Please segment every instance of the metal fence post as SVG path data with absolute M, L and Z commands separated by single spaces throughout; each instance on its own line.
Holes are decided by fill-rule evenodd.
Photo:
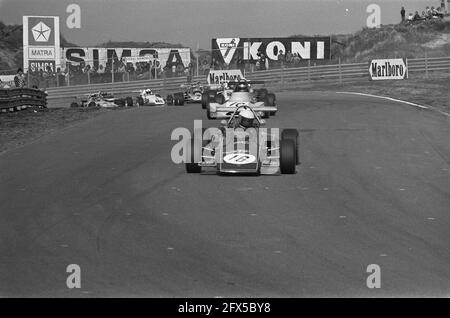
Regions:
M 428 78 L 428 60 L 427 51 L 425 51 L 425 77 Z
M 307 79 L 309 84 L 311 81 L 311 73 L 310 75 L 311 70 L 310 68 L 311 64 L 310 60 L 308 60 L 307 69 Z
M 338 61 L 339 63 L 339 83 L 342 84 L 342 79 L 341 64 L 341 59 L 340 56 Z
M 112 80 L 112 83 L 114 83 L 114 55 L 111 59 L 111 68 L 112 78 L 111 76 Z

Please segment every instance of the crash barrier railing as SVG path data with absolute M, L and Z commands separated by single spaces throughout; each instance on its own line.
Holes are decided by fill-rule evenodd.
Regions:
M 9 89 L 0 89 L 0 110 L 3 112 L 8 111 L 21 110 L 21 109 L 29 106 L 40 107 L 47 107 L 47 93 L 43 91 L 38 89 L 24 88 L 11 88 Z
M 370 80 L 369 75 L 369 63 L 363 63 L 341 64 L 314 66 L 309 65 L 305 67 L 280 69 L 263 71 L 257 71 L 246 74 L 246 77 L 252 80 L 262 80 L 269 81 L 270 85 L 276 87 L 280 86 L 301 85 L 307 86 L 316 83 L 344 83 L 365 80 Z M 450 71 L 450 57 L 444 57 L 442 58 L 433 58 L 407 59 L 408 67 L 409 77 L 412 78 L 419 74 L 424 75 L 426 79 L 430 72 L 439 71 Z
M 329 65 L 313 66 L 309 65 L 305 67 L 277 69 L 262 71 L 246 72 L 245 77 L 251 80 L 262 80 L 266 82 L 266 87 L 274 89 L 310 86 L 316 84 L 342 84 L 361 81 L 369 81 L 369 62 L 365 63 L 339 64 Z M 51 88 L 47 89 L 49 99 L 74 97 L 100 90 L 111 92 L 119 96 L 130 95 L 137 95 L 137 93 L 131 93 L 132 91 L 146 88 L 150 88 L 156 92 L 161 93 L 164 98 L 166 94 L 177 92 L 182 92 L 180 85 L 186 83 L 187 77 L 171 78 L 157 80 L 136 81 L 113 83 L 96 84 Z M 430 73 L 435 71 L 446 72 L 450 72 L 450 57 L 444 57 L 440 58 L 431 58 L 407 59 L 409 73 L 409 77 L 423 76 L 428 77 Z M 206 76 L 196 76 L 192 78 L 192 82 L 199 81 L 206 84 Z

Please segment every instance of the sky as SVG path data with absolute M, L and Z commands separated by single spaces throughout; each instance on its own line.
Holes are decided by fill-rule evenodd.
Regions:
M 399 23 L 400 17 L 400 9 L 403 5 L 407 12 L 422 11 L 427 6 L 440 6 L 440 0 L 0 0 L 0 20 L 7 24 L 22 24 L 22 15 L 60 15 L 62 33 L 67 40 L 80 46 L 90 46 L 109 41 L 131 41 L 179 43 L 194 48 L 210 49 L 212 37 L 281 37 L 293 35 L 325 35 L 353 33 L 365 26 L 368 15 L 366 9 L 369 4 L 378 4 L 381 9 L 381 24 Z M 67 16 L 66 9 L 71 2 L 81 6 L 81 29 L 69 29 L 66 25 Z

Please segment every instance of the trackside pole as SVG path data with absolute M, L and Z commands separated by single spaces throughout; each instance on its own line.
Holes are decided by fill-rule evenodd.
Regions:
M 342 79 L 341 64 L 341 60 L 340 56 L 338 61 L 339 65 L 339 83 L 342 84 Z

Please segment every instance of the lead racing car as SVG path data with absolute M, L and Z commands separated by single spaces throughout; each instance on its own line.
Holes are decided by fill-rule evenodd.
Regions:
M 187 150 L 185 166 L 187 173 L 241 174 L 271 175 L 296 173 L 296 167 L 299 163 L 298 147 L 298 129 L 283 129 L 280 136 L 278 128 L 268 130 L 263 127 L 265 122 L 252 107 L 243 105 L 238 107 L 228 119 L 222 121 L 222 128 L 209 128 L 196 133 L 203 137 L 199 139 L 194 133 L 194 138 L 188 139 L 185 145 Z
M 236 83 L 227 83 L 235 89 L 227 96 L 224 94 L 217 94 L 215 98 L 215 102 L 206 102 L 206 113 L 208 119 L 214 119 L 227 118 L 235 111 L 237 107 L 244 105 L 248 106 L 258 111 L 259 115 L 266 118 L 275 115 L 278 109 L 276 105 L 275 94 L 266 92 L 268 90 L 264 88 L 260 89 L 254 89 L 249 85 L 256 83 L 262 83 L 260 82 L 254 82 L 245 80 L 241 80 Z

